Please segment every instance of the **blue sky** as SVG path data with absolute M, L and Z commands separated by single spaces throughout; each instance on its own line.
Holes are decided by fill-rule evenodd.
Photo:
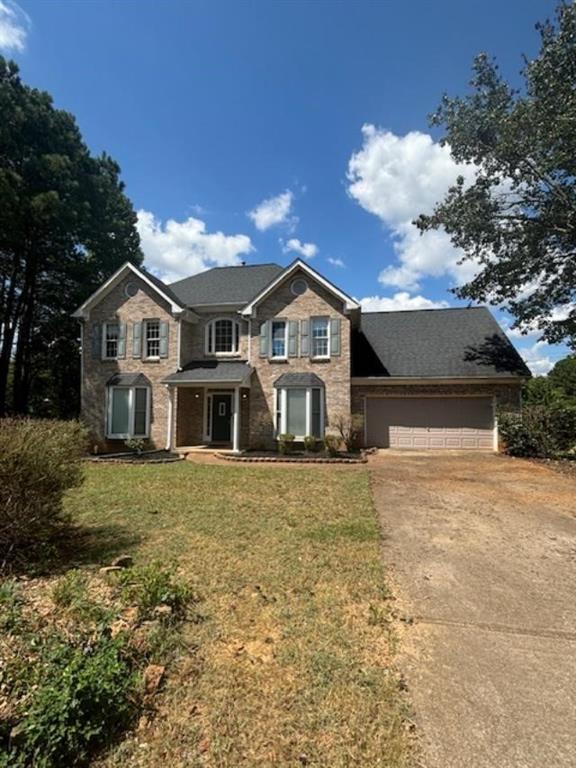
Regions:
M 286 265 L 298 254 L 372 309 L 413 308 L 459 304 L 448 289 L 471 273 L 471 267 L 457 267 L 457 255 L 441 232 L 420 237 L 409 221 L 440 198 L 458 172 L 447 151 L 441 149 L 426 120 L 444 92 L 463 93 L 473 57 L 482 50 L 495 55 L 506 78 L 520 83 L 521 54 L 534 55 L 539 47 L 534 23 L 553 14 L 555 3 L 547 0 L 447 0 L 404 2 L 253 1 L 51 0 L 0 0 L 0 50 L 18 61 L 25 81 L 51 92 L 57 106 L 73 112 L 92 151 L 106 150 L 120 163 L 128 193 L 137 209 L 146 265 L 171 280 L 213 265 L 275 261 Z M 566 350 L 539 343 L 536 336 L 512 336 L 535 372 L 545 372 Z

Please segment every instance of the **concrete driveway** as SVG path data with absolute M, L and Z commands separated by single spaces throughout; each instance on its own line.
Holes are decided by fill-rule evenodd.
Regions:
M 387 452 L 375 456 L 370 463 L 375 499 L 384 535 L 384 555 L 396 585 L 399 614 L 414 619 L 404 633 L 401 659 L 421 741 L 420 763 L 427 768 L 560 768 L 576 766 L 576 482 L 530 462 L 488 454 Z

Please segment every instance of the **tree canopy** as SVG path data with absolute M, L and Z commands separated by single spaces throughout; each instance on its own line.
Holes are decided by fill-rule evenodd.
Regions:
M 541 42 L 539 54 L 531 61 L 524 59 L 522 91 L 514 89 L 503 79 L 495 62 L 483 53 L 474 62 L 470 93 L 462 97 L 444 96 L 436 113 L 431 118 L 431 125 L 445 129 L 441 141 L 449 146 L 455 162 L 477 166 L 473 183 L 460 177 L 431 215 L 421 215 L 415 223 L 423 230 L 443 228 L 467 259 L 479 263 L 475 278 L 454 290 L 459 297 L 505 306 L 514 315 L 517 328 L 541 330 L 543 339 L 576 345 L 576 4 L 560 4 L 554 21 L 537 24 Z
M 17 65 L 0 57 L 0 258 L 0 415 L 8 411 L 58 416 L 76 415 L 78 408 L 79 379 L 78 324 L 69 315 L 105 278 L 126 260 L 140 263 L 142 259 L 133 206 L 125 194 L 119 167 L 107 154 L 92 157 L 71 114 L 55 108 L 49 94 L 22 83 Z

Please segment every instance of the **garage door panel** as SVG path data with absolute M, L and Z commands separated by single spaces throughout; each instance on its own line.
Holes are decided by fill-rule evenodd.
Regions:
M 367 439 L 368 445 L 376 445 L 380 447 L 485 450 L 491 450 L 493 446 L 493 414 L 491 398 L 368 398 L 366 408 Z

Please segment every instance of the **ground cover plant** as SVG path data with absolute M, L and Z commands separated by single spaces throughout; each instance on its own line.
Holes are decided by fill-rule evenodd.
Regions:
M 142 569 L 154 561 L 177 562 L 179 579 L 203 599 L 180 626 L 182 649 L 174 653 L 154 710 L 94 763 L 107 768 L 166 765 L 229 768 L 301 765 L 336 768 L 355 765 L 392 768 L 406 765 L 409 752 L 405 705 L 393 664 L 394 640 L 390 594 L 380 558 L 379 535 L 366 471 L 362 468 L 217 466 L 181 462 L 176 464 L 132 466 L 98 464 L 87 467 L 85 484 L 68 495 L 67 510 L 92 539 L 90 550 L 101 562 L 111 562 L 118 553 L 118 541 Z M 154 613 L 133 588 L 129 574 L 115 577 L 121 596 L 135 605 L 144 627 Z M 145 578 L 151 592 L 173 602 L 169 616 L 178 616 L 182 594 L 168 589 L 155 578 Z M 167 638 L 156 642 L 157 653 L 165 653 Z

